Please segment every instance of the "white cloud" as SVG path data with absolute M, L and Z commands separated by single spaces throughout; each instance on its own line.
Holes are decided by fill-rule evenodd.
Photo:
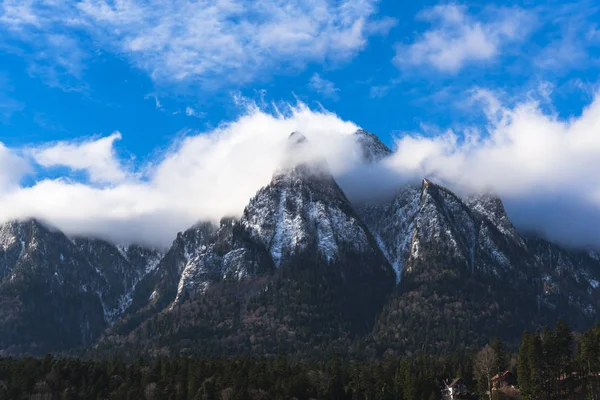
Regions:
M 201 118 L 205 116 L 205 114 L 196 110 L 190 106 L 187 106 L 185 110 L 185 114 L 186 116 L 191 117 Z
M 505 44 L 522 40 L 530 30 L 534 21 L 532 13 L 518 8 L 504 9 L 495 9 L 487 13 L 492 15 L 485 19 L 469 14 L 466 7 L 453 4 L 435 6 L 421 13 L 419 18 L 431 24 L 431 28 L 418 37 L 412 44 L 397 44 L 394 62 L 401 69 L 419 66 L 429 66 L 441 71 L 453 73 L 458 71 L 470 62 L 491 60 L 497 57 Z
M 92 140 L 50 144 L 34 154 L 31 162 L 19 155 L 25 151 L 0 146 L 0 221 L 33 216 L 45 219 L 71 234 L 95 234 L 121 241 L 137 240 L 167 246 L 178 231 L 183 230 L 199 220 L 217 220 L 224 215 L 238 215 L 257 190 L 269 182 L 274 171 L 290 160 L 287 138 L 293 130 L 307 134 L 312 147 L 310 152 L 301 157 L 325 157 L 334 176 L 352 199 L 365 198 L 397 186 L 407 180 L 428 177 L 462 193 L 492 189 L 501 195 L 518 227 L 540 230 L 555 240 L 571 244 L 600 244 L 600 95 L 596 94 L 593 101 L 578 115 L 565 120 L 547 111 L 540 101 L 548 101 L 548 86 L 542 86 L 540 95 L 531 94 L 521 102 L 506 103 L 493 92 L 481 89 L 474 91 L 472 107 L 480 107 L 487 119 L 485 128 L 468 126 L 462 129 L 404 134 L 396 139 L 396 154 L 379 166 L 364 168 L 351 133 L 357 129 L 356 125 L 326 111 L 312 111 L 302 104 L 285 111 L 264 112 L 250 102 L 248 113 L 215 129 L 184 137 L 164 152 L 161 158 L 132 172 L 115 155 L 114 144 L 119 134 Z M 43 170 L 34 183 L 24 186 L 19 184 L 34 162 L 42 164 L 42 168 L 60 165 L 87 171 L 92 179 L 89 184 L 72 180 L 69 174 L 56 179 L 43 179 Z
M 290 160 L 287 146 L 289 134 L 296 130 L 304 132 L 312 142 L 312 152 L 301 156 L 314 157 L 327 157 L 331 170 L 338 175 L 347 171 L 352 162 L 359 162 L 360 155 L 351 134 L 358 128 L 352 123 L 343 121 L 332 113 L 310 111 L 303 103 L 286 111 L 281 108 L 278 113 L 265 113 L 254 106 L 241 118 L 210 131 L 188 136 L 177 142 L 152 164 L 140 166 L 138 173 L 132 173 L 115 157 L 114 142 L 121 137 L 118 133 L 99 139 L 54 143 L 28 152 L 41 169 L 59 165 L 88 172 L 91 179 L 89 184 L 71 179 L 70 173 L 55 179 L 38 179 L 34 184 L 24 187 L 16 185 L 18 176 L 0 177 L 0 221 L 34 216 L 48 221 L 70 234 L 93 234 L 119 241 L 141 241 L 163 246 L 171 243 L 177 231 L 184 230 L 199 220 L 217 220 L 226 215 L 240 215 L 247 202 L 259 188 L 269 182 L 274 171 Z M 0 169 L 4 159 L 0 147 Z M 47 176 L 42 169 L 38 177 Z M 340 151 L 331 153 L 332 147 Z
M 0 3 L 0 34 L 4 39 L 0 45 L 4 51 L 21 56 L 27 61 L 27 71 L 30 75 L 40 77 L 47 85 L 67 91 L 82 91 L 87 88 L 82 79 L 82 74 L 85 69 L 85 61 L 90 55 L 88 50 L 90 46 L 85 37 L 79 34 L 85 23 L 72 14 L 73 5 L 66 2 L 51 0 L 8 0 Z
M 25 2 L 8 1 L 0 4 L 0 28 L 5 27 L 11 35 L 31 43 L 42 40 L 49 49 L 57 50 L 57 44 L 49 38 L 56 30 L 76 41 L 91 35 L 94 45 L 124 55 L 136 66 L 148 72 L 157 82 L 166 83 L 187 80 L 207 86 L 217 86 L 228 82 L 243 83 L 264 78 L 264 72 L 303 69 L 308 63 L 339 62 L 351 58 L 365 47 L 369 36 L 387 33 L 395 23 L 394 18 L 376 18 L 378 0 L 312 0 L 308 2 L 299 0 L 234 1 L 161 0 L 140 1 L 130 0 L 84 0 L 77 2 L 59 2 L 51 0 L 33 0 Z M 71 68 L 84 57 L 81 53 L 74 59 L 67 60 Z M 64 58 L 68 53 L 60 52 L 55 56 Z
M 369 97 L 372 98 L 383 98 L 388 92 L 390 88 L 388 85 L 374 85 L 376 86 L 371 86 L 369 90 Z
M 76 171 L 86 171 L 91 182 L 103 184 L 115 184 L 123 181 L 128 178 L 128 173 L 124 170 L 116 154 L 113 146 L 114 142 L 121 139 L 121 135 L 118 131 L 109 136 L 98 139 L 83 141 L 78 143 L 66 142 L 59 142 L 46 145 L 31 150 L 31 154 L 34 160 L 41 166 L 45 167 L 64 166 Z
M 548 35 L 550 40 L 539 53 L 534 55 L 535 66 L 539 69 L 560 72 L 593 67 L 597 64 L 593 54 L 595 28 L 591 22 L 597 20 L 597 10 L 592 10 L 577 3 L 572 4 L 566 3 L 553 12 L 547 17 L 558 30 L 552 35 Z
M 0 23 L 4 24 L 13 29 L 21 29 L 25 26 L 31 25 L 37 27 L 41 26 L 41 21 L 33 9 L 34 5 L 34 0 L 6 0 L 0 9 L 2 12 L 0 15 Z
M 336 87 L 333 82 L 323 78 L 317 73 L 314 73 L 311 77 L 309 81 L 309 87 L 313 90 L 325 97 L 334 100 L 339 100 L 339 94 L 340 89 Z
M 13 151 L 7 148 L 4 144 L 0 142 L 0 193 L 18 188 L 20 182 L 26 175 L 31 173 L 33 170 L 29 162 L 24 158 L 20 156 Z
M 596 94 L 592 103 L 584 109 L 580 116 L 562 120 L 555 115 L 545 112 L 538 101 L 531 98 L 510 106 L 505 105 L 489 91 L 480 91 L 475 97 L 482 100 L 489 124 L 486 129 L 469 128 L 459 132 L 449 131 L 435 137 L 409 134 L 399 138 L 396 143 L 398 150 L 390 162 L 394 170 L 415 176 L 430 176 L 462 191 L 478 191 L 492 189 L 503 196 L 521 227 L 541 230 L 554 239 L 577 244 L 587 241 L 596 245 L 600 245 L 600 150 L 600 96 Z M 549 88 L 545 87 L 539 97 L 545 99 Z
M 379 20 L 374 20 L 369 23 L 366 28 L 367 32 L 371 34 L 387 35 L 391 29 L 393 29 L 398 23 L 397 19 L 390 17 L 384 17 Z
M 149 93 L 143 98 L 146 99 L 152 99 L 154 100 L 156 109 L 160 110 L 163 108 L 161 103 L 157 95 L 153 93 Z

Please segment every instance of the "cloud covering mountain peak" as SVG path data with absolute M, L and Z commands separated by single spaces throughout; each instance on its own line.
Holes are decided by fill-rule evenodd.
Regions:
M 167 246 L 175 235 L 199 220 L 217 221 L 224 215 L 239 216 L 247 202 L 258 190 L 269 182 L 274 172 L 289 160 L 287 150 L 290 132 L 302 132 L 310 143 L 306 158 L 326 160 L 330 170 L 350 199 L 357 202 L 391 194 L 401 185 L 428 177 L 462 193 L 492 190 L 501 196 L 518 228 L 542 232 L 552 239 L 574 245 L 599 245 L 600 231 L 600 170 L 600 101 L 598 96 L 577 116 L 563 119 L 546 111 L 533 99 L 507 105 L 489 93 L 479 93 L 476 103 L 485 111 L 486 129 L 466 127 L 430 135 L 421 132 L 400 134 L 394 142 L 395 152 L 376 163 L 366 162 L 356 132 L 359 126 L 328 111 L 311 109 L 302 103 L 286 107 L 286 111 L 251 106 L 240 117 L 208 131 L 189 134 L 178 140 L 149 163 L 132 167 L 131 160 L 120 159 L 116 146 L 121 133 L 70 142 L 49 143 L 31 148 L 0 147 L 0 221 L 35 216 L 48 221 L 70 234 L 88 234 L 123 242 L 133 241 Z M 48 174 L 46 170 L 62 166 L 60 173 Z M 81 179 L 81 170 L 88 174 Z

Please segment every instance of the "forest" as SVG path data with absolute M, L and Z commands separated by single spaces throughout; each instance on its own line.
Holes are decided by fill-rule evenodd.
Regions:
M 516 399 L 600 399 L 600 324 L 584 332 L 571 332 L 566 323 L 560 321 L 553 327 L 534 332 L 524 332 L 518 349 L 510 350 L 497 338 L 477 352 L 440 355 L 417 355 L 376 359 L 351 359 L 340 353 L 319 361 L 310 361 L 282 356 L 228 357 L 197 359 L 180 357 L 170 358 L 139 359 L 131 363 L 116 359 L 87 359 L 53 356 L 0 359 L 0 399 L 207 399 L 237 400 L 280 399 L 382 400 L 489 399 Z M 447 390 L 453 380 L 462 382 L 467 390 L 458 397 L 450 398 Z

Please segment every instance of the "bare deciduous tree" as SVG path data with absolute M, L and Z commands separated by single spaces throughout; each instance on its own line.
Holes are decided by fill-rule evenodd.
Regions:
M 474 362 L 474 373 L 477 378 L 478 379 L 487 383 L 487 387 L 490 398 L 492 398 L 492 378 L 495 373 L 495 368 L 497 361 L 497 356 L 495 351 L 488 343 L 476 356 Z

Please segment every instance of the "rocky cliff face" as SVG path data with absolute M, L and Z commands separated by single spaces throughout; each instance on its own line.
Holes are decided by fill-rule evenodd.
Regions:
M 25 221 L 13 221 L 0 226 L 0 312 L 3 316 L 0 322 L 0 348 L 9 353 L 38 353 L 81 346 L 90 345 L 109 324 L 119 317 L 126 306 L 128 297 L 141 277 L 154 267 L 161 256 L 157 252 L 137 246 L 120 249 L 106 242 L 93 239 L 69 239 L 63 233 L 33 219 Z
M 77 250 L 71 241 L 63 234 L 49 228 L 35 220 L 20 222 L 10 222 L 0 227 L 0 258 L 2 262 L 2 279 L 0 283 L 0 348 L 7 353 L 34 353 L 91 344 L 101 331 L 106 327 L 100 294 L 103 284 L 101 276 L 95 269 Z
M 386 157 L 392 154 L 392 151 L 374 134 L 362 129 L 360 129 L 355 132 L 356 139 L 362 152 L 363 159 L 369 163 L 375 163 L 380 161 Z
M 148 274 L 153 272 L 163 256 L 160 252 L 137 245 L 123 246 L 117 246 L 103 240 L 92 238 L 78 237 L 73 239 L 73 243 L 81 255 L 92 265 L 101 278 L 102 286 L 99 292 L 105 313 L 105 318 L 109 324 L 120 318 L 131 303 L 133 293 L 138 283 Z

